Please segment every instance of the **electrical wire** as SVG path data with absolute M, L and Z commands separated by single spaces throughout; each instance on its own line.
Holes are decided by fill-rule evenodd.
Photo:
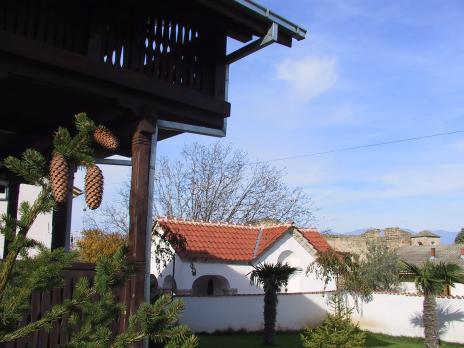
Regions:
M 464 130 L 457 130 L 453 131 L 433 134 L 415 137 L 398 139 L 382 142 L 363 145 L 354 146 L 312 153 L 299 155 L 290 156 L 272 159 L 268 160 L 258 161 L 252 164 L 258 164 L 289 160 L 311 157 L 329 154 L 340 152 L 344 152 L 349 151 L 374 147 L 393 144 L 421 140 L 431 138 L 444 136 L 462 133 L 464 133 Z

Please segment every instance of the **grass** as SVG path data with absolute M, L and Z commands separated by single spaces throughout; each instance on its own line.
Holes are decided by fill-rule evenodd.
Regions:
M 262 337 L 258 334 L 221 334 L 217 335 L 199 335 L 200 343 L 199 348 L 249 348 L 262 347 Z M 424 347 L 423 340 L 418 338 L 396 337 L 379 334 L 368 333 L 367 343 L 367 347 L 376 348 L 381 348 L 385 347 L 390 348 L 420 348 Z M 278 333 L 276 337 L 275 347 L 290 348 L 302 348 L 298 333 Z M 464 345 L 447 343 L 443 343 L 441 347 L 444 348 L 455 348 L 462 347 Z

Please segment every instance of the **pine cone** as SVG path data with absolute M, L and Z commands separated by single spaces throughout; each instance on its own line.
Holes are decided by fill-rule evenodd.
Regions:
M 119 147 L 119 143 L 117 139 L 112 132 L 105 127 L 101 126 L 100 126 L 95 129 L 95 130 L 93 135 L 96 142 L 107 149 L 115 151 Z
M 85 198 L 87 206 L 92 210 L 97 209 L 100 205 L 102 200 L 103 192 L 103 177 L 102 172 L 97 165 L 92 165 L 87 167 L 87 170 L 85 178 Z
M 50 179 L 52 194 L 56 202 L 60 203 L 65 202 L 67 197 L 68 177 L 69 171 L 68 164 L 66 160 L 62 154 L 55 152 L 53 155 L 50 165 Z

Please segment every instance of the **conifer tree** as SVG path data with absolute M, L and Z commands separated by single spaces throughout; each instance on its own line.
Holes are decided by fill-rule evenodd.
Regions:
M 36 150 L 26 149 L 21 158 L 7 157 L 2 164 L 13 173 L 23 178 L 24 182 L 42 188 L 33 204 L 22 202 L 19 208 L 19 219 L 5 214 L 0 219 L 0 231 L 9 242 L 7 255 L 0 265 L 0 342 L 9 342 L 25 337 L 38 330 L 50 330 L 56 321 L 67 318 L 67 328 L 72 334 L 67 346 L 72 347 L 126 347 L 148 336 L 154 341 L 170 347 L 192 348 L 197 346 L 197 339 L 186 326 L 178 325 L 178 315 L 183 307 L 182 302 L 172 300 L 168 297 L 162 297 L 152 305 L 144 304 L 129 319 L 129 325 L 126 331 L 115 335 L 113 329 L 117 323 L 117 318 L 124 312 L 124 305 L 116 301 L 115 292 L 131 275 L 131 266 L 127 261 L 125 247 L 121 248 L 114 256 L 102 258 L 97 265 L 93 284 L 85 276 L 76 283 L 72 297 L 53 307 L 39 319 L 22 326 L 21 320 L 29 308 L 29 300 L 32 293 L 49 290 L 63 285 L 62 270 L 73 262 L 77 255 L 59 248 L 54 250 L 50 250 L 27 236 L 31 225 L 40 214 L 49 213 L 56 207 L 58 192 L 63 181 L 60 172 L 58 181 L 52 172 L 58 168 L 68 168 L 68 165 L 89 167 L 94 165 L 92 142 L 94 136 L 97 142 L 101 144 L 101 134 L 95 136 L 95 130 L 104 128 L 96 124 L 84 113 L 76 114 L 75 123 L 77 132 L 74 136 L 65 128 L 60 127 L 54 135 L 53 148 L 53 158 L 59 157 L 60 163 L 50 165 L 52 173 L 48 172 L 47 158 Z M 32 248 L 37 248 L 39 255 L 32 257 L 27 252 Z M 112 137 L 109 131 L 105 129 L 105 137 Z

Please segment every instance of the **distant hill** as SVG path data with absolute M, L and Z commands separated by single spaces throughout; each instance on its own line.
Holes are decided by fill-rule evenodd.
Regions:
M 441 237 L 440 242 L 441 240 L 441 244 L 454 244 L 454 240 L 458 232 L 455 232 L 443 230 L 433 230 L 432 232 L 440 236 Z M 359 235 L 363 233 L 367 230 L 372 228 L 361 228 L 350 232 L 344 233 L 342 234 L 353 235 Z M 401 228 L 413 234 L 418 232 L 420 231 L 416 231 L 406 228 Z

